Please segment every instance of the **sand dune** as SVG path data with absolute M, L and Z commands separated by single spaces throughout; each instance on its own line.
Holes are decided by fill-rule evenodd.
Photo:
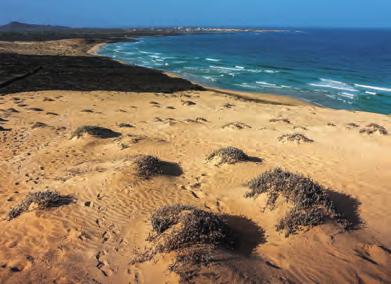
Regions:
M 1 157 L 0 178 L 0 225 L 2 232 L 0 239 L 0 278 L 2 283 L 142 283 L 176 283 L 181 280 L 180 275 L 168 270 L 175 258 L 175 252 L 156 254 L 152 260 L 136 263 L 131 262 L 151 243 L 146 240 L 152 231 L 150 218 L 154 211 L 165 205 L 182 204 L 230 217 L 232 227 L 240 233 L 240 250 L 213 255 L 221 260 L 195 270 L 193 282 L 204 283 L 294 282 L 301 283 L 386 283 L 391 281 L 390 201 L 391 136 L 378 131 L 359 131 L 374 122 L 391 132 L 391 120 L 389 116 L 366 113 L 333 110 L 306 105 L 285 105 L 252 102 L 214 91 L 187 91 L 170 94 L 97 91 L 93 92 L 67 91 L 38 91 L 17 93 L 0 97 L 0 153 Z M 345 214 L 357 222 L 355 230 L 345 231 L 335 224 L 320 225 L 287 237 L 276 230 L 275 226 L 288 209 L 285 199 L 278 199 L 276 208 L 264 210 L 266 197 L 244 198 L 249 180 L 266 171 L 278 167 L 307 176 L 335 192 L 329 196 Z M 6 220 L 9 210 L 20 202 L 28 193 L 48 189 L 76 197 L 74 203 L 46 210 L 32 209 L 10 221 Z M 177 166 L 176 174 L 155 176 L 145 179 L 138 176 L 134 159 L 139 155 L 151 155 Z M 229 164 L 208 162 L 207 158 L 213 151 L 226 146 L 237 147 L 256 160 Z M 105 127 L 122 135 L 115 137 L 99 137 L 86 133 L 72 137 L 77 128 L 84 125 Z M 295 139 L 279 139 L 282 135 L 298 133 L 312 140 L 311 144 Z

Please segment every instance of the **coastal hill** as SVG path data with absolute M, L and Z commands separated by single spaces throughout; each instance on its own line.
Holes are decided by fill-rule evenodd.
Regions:
M 70 29 L 69 27 L 61 26 L 43 25 L 35 24 L 31 24 L 14 21 L 10 22 L 10 23 L 0 26 L 0 31 L 12 32 L 16 32 L 37 31 L 51 31 L 66 30 Z
M 68 27 L 53 25 L 30 24 L 14 21 L 0 27 L 0 41 L 45 41 L 82 38 L 89 41 L 100 42 L 105 42 L 127 40 L 130 38 L 138 36 L 161 35 L 169 35 L 187 32 L 188 33 L 190 31 L 184 31 L 173 28 L 94 28 Z

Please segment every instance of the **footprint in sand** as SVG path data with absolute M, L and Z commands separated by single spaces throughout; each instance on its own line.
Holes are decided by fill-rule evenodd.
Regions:
M 96 255 L 97 264 L 96 267 L 101 271 L 103 275 L 107 277 L 111 275 L 112 275 L 113 271 L 110 268 L 107 260 L 103 258 L 107 255 L 107 252 L 103 250 L 104 251 L 99 251 Z
M 375 265 L 381 265 L 386 267 L 390 265 L 391 265 L 391 250 L 381 245 L 369 244 L 365 244 L 360 248 L 355 250 L 357 256 Z

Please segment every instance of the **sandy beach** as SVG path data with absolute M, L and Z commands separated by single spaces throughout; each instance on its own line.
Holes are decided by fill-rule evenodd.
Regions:
M 391 117 L 387 115 L 322 108 L 285 97 L 237 93 L 220 90 L 208 90 L 190 82 L 149 69 L 125 65 L 92 55 L 96 43 L 84 44 L 82 39 L 60 41 L 19 43 L 0 42 L 0 58 L 5 62 L 0 83 L 7 82 L 0 90 L 0 229 L 0 283 L 279 283 L 391 283 L 391 196 L 390 192 L 391 176 Z M 206 265 L 178 260 L 181 250 L 160 251 L 147 258 L 143 255 L 156 245 L 151 217 L 159 208 L 174 204 L 187 205 L 221 217 L 237 236 L 235 249 L 230 250 L 217 246 Z M 248 182 L 259 175 L 275 168 L 308 177 L 325 189 L 327 196 L 351 226 L 347 229 L 332 220 L 321 225 L 300 227 L 298 231 L 289 235 L 275 228 L 279 221 L 293 206 L 284 198 L 279 196 L 273 208 L 268 208 L 265 193 L 251 198 L 245 196 L 250 190 Z M 11 219 L 9 212 L 31 193 L 46 190 L 72 197 L 72 201 L 44 209 L 31 206 Z M 137 168 L 139 155 L 150 155 L 164 161 L 162 168 L 146 179 Z M 246 153 L 245 159 L 226 163 L 210 158 L 212 152 L 225 147 L 234 147 Z M 31 65 L 43 69 L 16 80 L 12 80 L 31 71 Z M 80 128 L 84 126 L 99 127 L 104 129 Z

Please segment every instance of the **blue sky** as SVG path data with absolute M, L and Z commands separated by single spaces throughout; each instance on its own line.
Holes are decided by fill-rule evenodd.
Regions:
M 13 20 L 41 24 L 55 24 L 71 26 L 117 27 L 122 26 L 164 26 L 193 25 L 216 26 L 292 26 L 303 27 L 307 26 L 318 27 L 391 27 L 391 0 L 0 0 L 0 25 Z

